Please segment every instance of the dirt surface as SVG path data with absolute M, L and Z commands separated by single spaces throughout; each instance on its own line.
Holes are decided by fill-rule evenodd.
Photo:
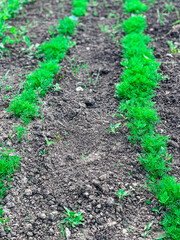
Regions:
M 1 239 L 21 240 L 30 239 L 56 240 L 63 239 L 59 223 L 64 215 L 64 206 L 70 209 L 76 208 L 77 212 L 82 211 L 84 219 L 84 225 L 71 229 L 71 239 L 78 240 L 119 240 L 143 239 L 144 229 L 153 220 L 152 230 L 145 239 L 155 239 L 163 233 L 159 223 L 163 218 L 163 209 L 158 207 L 158 202 L 146 187 L 146 173 L 140 164 L 137 157 L 141 150 L 138 146 L 131 146 L 127 139 L 128 131 L 126 124 L 122 124 L 118 134 L 114 135 L 106 131 L 111 123 L 116 124 L 120 119 L 111 116 L 118 110 L 119 101 L 114 98 L 115 84 L 119 82 L 119 77 L 123 70 L 121 66 L 121 46 L 117 47 L 110 37 L 110 28 L 106 34 L 100 30 L 99 24 L 112 25 L 116 22 L 115 18 L 108 18 L 109 13 L 116 10 L 120 16 L 120 20 L 124 18 L 119 1 L 108 1 L 98 1 L 97 11 L 98 15 L 94 16 L 94 7 L 90 4 L 88 10 L 88 15 L 80 19 L 80 25 L 73 40 L 76 41 L 76 46 L 70 49 L 66 57 L 61 64 L 61 70 L 56 77 L 54 83 L 59 83 L 62 89 L 61 91 L 49 92 L 43 100 L 42 112 L 43 118 L 36 119 L 30 124 L 28 133 L 21 145 L 16 137 L 10 139 L 8 135 L 13 135 L 13 126 L 19 122 L 17 119 L 10 117 L 6 110 L 10 101 L 6 100 L 0 107 L 0 120 L 1 143 L 15 149 L 17 154 L 22 156 L 20 171 L 16 173 L 11 185 L 14 187 L 9 190 L 3 202 L 5 214 L 5 218 L 10 218 L 7 225 L 10 229 L 9 233 L 5 232 L 1 226 Z M 153 39 L 157 38 L 153 43 L 155 56 L 162 64 L 160 70 L 164 75 L 168 75 L 168 79 L 162 81 L 154 99 L 160 116 L 163 121 L 158 127 L 158 131 L 170 136 L 169 151 L 173 156 L 173 167 L 172 174 L 179 177 L 180 115 L 179 99 L 180 55 L 171 53 L 167 41 L 179 42 L 180 28 L 174 32 L 171 24 L 177 20 L 175 11 L 166 17 L 167 21 L 164 27 L 157 22 L 157 8 L 162 6 L 163 1 L 158 2 L 145 13 L 149 27 L 146 31 Z M 15 25 L 25 25 L 28 18 L 33 27 L 28 27 L 28 35 L 34 44 L 41 43 L 49 38 L 48 30 L 49 26 L 56 24 L 59 17 L 69 16 L 71 7 L 69 1 L 35 1 L 25 7 L 24 13 L 8 23 Z M 34 55 L 30 56 L 22 50 L 23 42 L 11 50 L 11 55 L 2 57 L 0 67 L 0 77 L 2 78 L 9 69 L 11 69 L 3 86 L 2 94 L 11 96 L 13 95 L 4 88 L 11 83 L 14 94 L 18 93 L 20 85 L 28 71 L 36 68 L 38 61 Z M 75 74 L 72 67 L 75 62 L 80 66 L 85 62 L 93 82 L 89 79 L 84 67 Z M 115 193 L 120 189 L 130 190 L 130 195 L 119 201 Z M 45 138 L 55 143 L 48 147 Z M 151 208 L 158 208 L 161 213 L 153 212 Z M 176 6 L 180 12 L 178 1 L 174 1 Z M 124 35 L 120 31 L 119 38 Z M 18 80 L 21 73 L 21 82 Z

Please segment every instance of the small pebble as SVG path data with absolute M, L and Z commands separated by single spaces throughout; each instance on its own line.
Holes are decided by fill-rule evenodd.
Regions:
M 85 90 L 81 87 L 77 87 L 76 90 L 78 92 L 83 91 Z
M 30 189 L 26 189 L 25 192 L 26 197 L 27 196 L 31 196 L 32 194 L 32 190 Z
M 46 220 L 46 214 L 44 213 L 39 213 L 38 216 L 39 218 L 44 220 L 45 218 Z

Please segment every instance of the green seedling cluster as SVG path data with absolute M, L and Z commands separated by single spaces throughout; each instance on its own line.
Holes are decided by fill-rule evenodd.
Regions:
M 67 228 L 67 227 L 72 226 L 70 227 L 75 227 L 79 225 L 82 225 L 84 220 L 82 214 L 82 212 L 76 213 L 74 210 L 76 207 L 72 210 L 74 211 L 69 210 L 69 209 L 65 207 L 63 208 L 67 211 L 64 211 L 64 213 L 66 216 L 67 217 L 63 218 L 62 222 L 59 222 L 59 225 L 61 229 L 63 237 L 63 239 L 69 239 L 69 236 L 67 236 L 68 233 L 66 232 Z M 62 224 L 65 224 L 66 228 L 65 231 Z
M 123 7 L 125 11 L 127 14 L 130 13 L 139 14 L 147 10 L 148 10 L 149 6 L 143 3 L 139 0 L 124 0 L 122 1 L 126 3 L 123 4 Z
M 82 214 L 82 212 L 80 212 L 76 213 L 73 208 L 73 211 L 71 211 L 67 208 L 65 207 L 63 208 L 67 211 L 63 212 L 67 215 L 66 219 L 65 217 L 61 223 L 64 224 L 65 222 L 67 228 L 70 224 L 71 227 L 76 227 L 78 225 L 82 225 L 84 220 Z
M 22 143 L 22 138 L 26 135 L 27 131 L 27 128 L 21 125 L 17 125 L 19 126 L 15 126 L 14 129 L 16 132 L 17 137 L 20 143 Z
M 135 15 L 128 19 L 123 21 L 122 28 L 126 34 L 130 34 L 131 32 L 136 33 L 142 33 L 147 26 L 146 24 L 146 20 L 144 16 L 140 16 L 136 15 L 138 16 Z
M 9 187 L 8 182 L 12 181 L 11 180 L 11 177 L 13 173 L 14 173 L 16 169 L 19 169 L 20 157 L 17 157 L 19 156 L 11 154 L 16 150 L 9 150 L 5 148 L 2 148 L 1 152 L 0 150 L 0 202 L 4 196 L 6 192 Z M 3 211 L 1 205 L 0 207 L 0 217 L 4 216 L 3 215 Z
M 53 36 L 58 34 L 66 36 L 73 36 L 75 33 L 75 28 L 77 24 L 77 21 L 75 21 L 72 19 L 68 17 L 65 17 L 62 21 L 60 18 L 59 23 L 59 25 L 50 27 L 49 33 Z
M 175 240 L 180 239 L 180 185 L 176 179 L 176 178 L 168 175 L 168 171 L 170 170 L 171 157 L 167 154 L 167 146 L 168 138 L 157 133 L 156 128 L 157 125 L 160 121 L 157 111 L 152 100 L 155 94 L 155 90 L 158 86 L 158 81 L 164 78 L 158 73 L 160 63 L 157 62 L 149 45 L 152 40 L 147 36 L 142 33 L 146 27 L 145 18 L 142 16 L 133 15 L 128 19 L 123 21 L 122 28 L 126 34 L 121 41 L 123 49 L 123 58 L 122 65 L 124 68 L 120 83 L 116 85 L 116 96 L 121 100 L 119 108 L 120 113 L 125 115 L 128 122 L 127 127 L 128 125 L 131 135 L 128 137 L 132 144 L 139 144 L 142 148 L 142 153 L 139 159 L 145 169 L 148 171 L 149 177 L 148 183 L 152 191 L 163 205 L 166 210 L 165 217 L 162 223 L 166 232 L 166 237 Z M 140 13 L 148 9 L 148 6 L 139 1 L 131 0 L 126 0 L 123 6 L 127 14 L 128 13 Z
M 5 230 L 7 234 L 10 230 L 7 226 L 6 228 L 6 224 L 10 219 L 11 218 L 7 218 L 5 221 L 3 218 L 0 218 L 0 223 L 5 229 Z M 0 216 L 2 216 L 1 213 Z
M 130 195 L 129 191 L 125 191 L 122 189 L 120 189 L 117 193 L 116 191 L 116 194 L 119 198 L 119 200 L 123 199 L 125 197 Z
M 48 42 L 44 42 L 43 44 L 39 46 L 39 49 L 38 56 L 41 57 L 47 61 L 48 60 L 56 60 L 59 62 L 61 62 L 63 59 L 68 49 L 72 46 L 73 42 L 70 43 L 70 39 L 63 36 L 64 35 L 60 35 L 53 38 Z
M 73 20 L 68 17 L 64 17 L 66 18 L 64 20 L 60 20 L 59 22 L 58 31 L 59 34 L 62 34 L 66 36 L 69 35 L 69 36 L 73 36 L 75 32 L 75 27 L 77 23 L 77 22 Z
M 66 35 L 72 36 L 74 32 L 76 23 L 75 21 L 67 18 L 63 20 L 59 20 L 60 24 L 58 28 L 58 36 L 54 37 L 50 41 L 43 44 L 39 46 L 37 54 L 39 58 L 45 60 L 39 63 L 39 67 L 33 72 L 26 76 L 26 80 L 20 93 L 17 94 L 10 103 L 7 111 L 18 118 L 20 118 L 24 125 L 26 125 L 31 122 L 33 118 L 40 116 L 39 110 L 41 109 L 40 105 L 42 105 L 41 98 L 45 96 L 47 91 L 51 88 L 60 89 L 58 85 L 53 86 L 53 79 L 54 77 L 60 69 L 59 63 L 61 62 L 66 53 L 69 48 L 75 44 Z M 17 168 L 20 160 L 16 155 L 13 157 L 8 155 L 11 153 L 2 152 L 2 157 L 0 157 L 0 176 L 2 180 L 0 180 L 0 197 L 2 197 L 6 191 L 6 187 L 3 182 L 5 178 L 14 172 L 15 168 Z M 23 136 L 27 133 L 27 128 L 22 125 L 17 125 L 14 129 L 16 132 L 17 137 L 21 144 Z M 9 72 L 7 72 L 0 84 L 0 89 L 1 91 L 2 84 Z M 46 139 L 47 147 L 54 143 L 51 142 Z M 2 208 L 0 208 L 0 214 L 2 214 Z M 12 33 L 17 30 L 13 28 Z
M 84 16 L 87 10 L 87 8 L 88 0 L 73 0 L 73 4 L 72 4 L 74 8 L 73 7 L 72 13 L 73 15 L 78 17 L 83 16 Z

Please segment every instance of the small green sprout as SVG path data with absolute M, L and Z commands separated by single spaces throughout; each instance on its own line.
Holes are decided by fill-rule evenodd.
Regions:
M 6 90 L 9 91 L 11 90 L 11 87 L 8 85 L 6 85 Z
M 83 151 L 82 159 L 84 160 L 88 157 L 85 155 L 86 151 Z
M 152 211 L 156 212 L 160 214 L 160 211 L 158 209 L 152 208 Z
M 150 229 L 152 225 L 154 222 L 153 221 L 151 222 L 146 226 L 145 226 L 144 230 L 146 230 L 144 235 L 143 238 L 146 238 L 147 234 L 152 230 Z
M 11 140 L 15 135 L 8 135 L 8 136 Z
M 17 44 L 21 42 L 22 40 L 23 42 L 23 39 L 26 32 L 27 34 L 27 30 L 25 26 L 20 26 L 22 27 L 16 26 L 17 27 L 13 26 L 11 27 L 10 28 L 10 33 L 11 33 L 13 38 L 11 39 L 11 43 L 13 43 Z
M 116 135 L 118 132 L 120 125 L 121 127 L 121 122 L 118 123 L 117 123 L 114 125 L 112 124 L 110 125 L 111 129 L 112 130 L 106 129 L 106 131 L 112 133 Z
M 62 89 L 58 83 L 57 82 L 54 86 L 54 90 L 57 91 L 63 90 Z
M 42 156 L 46 154 L 45 149 L 41 151 L 40 152 L 41 157 Z
M 65 223 L 67 228 L 69 224 L 71 226 L 73 227 L 76 227 L 78 225 L 82 225 L 84 220 L 82 214 L 81 216 L 82 212 L 76 213 L 74 210 L 75 208 L 72 210 L 74 211 L 71 211 L 67 208 L 65 207 L 63 208 L 67 211 L 63 212 L 67 215 L 66 219 L 65 217 L 61 223 Z
M 51 145 L 55 143 L 51 141 L 50 141 L 46 138 L 45 138 L 47 146 L 49 147 Z
M 59 222 L 60 227 L 63 235 L 63 239 L 65 239 L 65 232 L 61 223 Z
M 117 192 L 116 193 L 116 194 L 119 198 L 119 200 L 124 199 L 122 198 L 130 195 L 129 191 L 123 191 L 123 189 L 121 189 Z
M 57 136 L 54 137 L 59 141 L 61 140 L 60 136 L 59 135 Z
M 3 218 L 0 218 L 0 224 L 3 226 L 5 226 L 8 221 L 11 219 L 9 218 L 8 217 L 5 221 Z
M 173 53 L 179 53 L 179 48 L 178 50 L 177 45 L 173 44 L 173 42 L 171 41 L 167 41 L 168 44 L 170 48 L 172 54 Z
M 172 25 L 176 25 L 176 24 L 180 23 L 180 20 L 175 21 Z
M 99 25 L 99 26 L 102 32 L 107 33 L 110 27 L 108 26 L 110 25 L 100 24 Z
M 94 14 L 93 12 L 94 16 L 97 16 L 98 15 L 97 10 L 96 6 L 97 7 L 98 6 L 98 2 L 97 1 L 93 1 L 92 3 L 94 10 Z
M 21 125 L 17 125 L 19 126 L 15 126 L 14 129 L 16 132 L 17 138 L 18 138 L 20 143 L 22 143 L 22 139 L 27 133 L 27 128 Z

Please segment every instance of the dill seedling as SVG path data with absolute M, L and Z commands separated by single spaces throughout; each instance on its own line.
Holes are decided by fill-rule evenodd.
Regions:
M 122 28 L 126 34 L 130 34 L 131 32 L 138 33 L 142 33 L 147 26 L 146 24 L 146 20 L 145 17 L 141 16 L 133 16 L 129 18 L 128 19 L 123 21 L 121 29 Z
M 129 0 L 124 2 L 126 3 L 123 5 L 124 11 L 125 9 L 125 12 L 129 14 L 130 13 L 139 14 L 143 12 L 148 10 L 149 6 L 143 3 L 139 0 Z
M 40 57 L 43 57 L 46 61 L 51 60 L 56 60 L 59 62 L 61 62 L 65 55 L 67 51 L 74 43 L 72 42 L 70 42 L 69 38 L 67 38 L 62 35 L 56 37 L 51 39 L 49 42 L 45 42 L 41 45 L 39 46 L 39 50 L 37 55 Z
M 16 155 L 12 155 L 12 152 L 16 151 L 12 149 L 10 150 L 9 150 L 6 148 L 2 148 L 2 149 L 0 152 L 0 198 L 1 200 L 4 196 L 8 188 L 8 182 L 7 184 L 4 180 L 8 179 L 8 177 L 10 182 L 11 178 L 11 175 L 16 171 L 14 170 L 19 169 L 20 157 L 19 157 Z M 1 207 L 0 208 L 0 217 L 3 213 L 3 211 Z
M 17 125 L 19 126 L 15 126 L 14 129 L 15 130 L 20 143 L 22 143 L 22 138 L 24 137 L 27 132 L 27 128 L 21 125 Z
M 21 118 L 22 121 L 26 124 L 28 124 L 34 118 L 40 116 L 40 115 L 38 112 L 40 108 L 37 104 L 38 98 L 37 94 L 35 94 L 35 92 L 30 89 L 23 92 L 22 93 L 22 94 L 15 97 L 11 102 L 7 111 L 12 115 L 14 114 L 16 117 Z
M 73 0 L 73 4 L 74 10 L 73 8 L 72 13 L 73 15 L 78 17 L 83 16 L 85 15 L 87 8 L 87 6 L 88 0 Z
M 59 20 L 59 25 L 57 29 L 58 33 L 66 36 L 68 35 L 73 36 L 75 32 L 75 27 L 77 23 L 76 21 L 68 17 L 66 17 L 62 20 Z

